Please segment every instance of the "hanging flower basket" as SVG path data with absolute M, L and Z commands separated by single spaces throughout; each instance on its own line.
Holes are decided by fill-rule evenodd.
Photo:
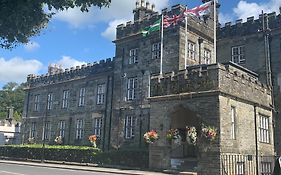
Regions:
M 196 145 L 197 143 L 197 131 L 195 127 L 193 125 L 192 127 L 186 126 L 186 131 L 187 131 L 186 135 L 186 139 L 188 143 L 192 145 Z
M 90 135 L 89 138 L 89 140 L 95 149 L 97 146 L 96 142 L 97 140 L 97 136 L 95 135 Z
M 166 138 L 169 142 L 174 141 L 175 144 L 181 144 L 182 136 L 181 138 L 180 133 L 178 129 L 172 129 L 168 130 L 168 131 L 166 135 Z
M 61 145 L 63 143 L 63 139 L 62 136 L 57 136 L 54 141 L 55 141 L 56 144 Z
M 212 142 L 216 139 L 217 133 L 217 129 L 214 127 L 202 125 L 201 133 L 203 138 L 207 140 L 208 142 Z
M 143 137 L 144 137 L 144 141 L 147 143 L 152 144 L 157 140 L 159 139 L 158 133 L 154 130 L 152 130 L 147 132 L 146 132 Z

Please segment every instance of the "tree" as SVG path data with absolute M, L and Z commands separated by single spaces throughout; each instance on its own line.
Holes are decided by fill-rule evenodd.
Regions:
M 88 10 L 91 6 L 105 7 L 109 6 L 110 0 L 1 0 L 0 3 L 0 47 L 6 49 L 10 49 L 14 47 L 20 43 L 28 43 L 30 37 L 34 36 L 39 34 L 42 29 L 46 27 L 48 23 L 51 18 L 55 13 L 47 11 L 47 7 L 50 10 L 54 9 L 57 10 L 65 10 L 69 8 L 79 7 L 83 12 Z
M 24 90 L 25 84 L 17 85 L 19 84 L 12 82 L 10 82 L 5 85 L 4 85 L 2 90 L 0 90 L 0 119 L 4 119 L 7 117 L 8 111 L 7 107 L 13 107 L 14 109 L 14 119 L 19 120 L 20 120 L 23 112 L 24 98 L 25 94 Z

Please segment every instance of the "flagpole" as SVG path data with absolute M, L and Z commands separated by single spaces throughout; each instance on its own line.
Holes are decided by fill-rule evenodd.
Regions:
M 185 15 L 185 51 L 184 66 L 185 66 L 184 69 L 186 69 L 187 65 L 187 53 L 188 47 L 187 49 L 188 45 L 187 38 L 188 40 L 187 35 L 187 15 Z M 186 8 L 185 12 L 187 10 L 187 6 Z
M 216 0 L 213 0 L 214 4 L 213 2 L 214 10 L 214 30 L 213 28 L 214 34 L 214 55 L 215 63 L 217 63 L 217 58 L 216 55 L 217 57 L 216 48 L 216 39 L 217 41 L 216 36 L 216 26 L 217 22 L 216 15 L 217 17 L 216 10 Z
M 163 69 L 162 64 L 163 66 L 163 21 L 164 23 L 163 18 L 163 14 L 162 12 L 161 19 L 161 44 L 160 48 L 161 46 L 160 55 L 160 75 L 162 75 Z

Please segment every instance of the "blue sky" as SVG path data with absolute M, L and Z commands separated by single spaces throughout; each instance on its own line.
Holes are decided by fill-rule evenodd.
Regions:
M 78 9 L 74 9 L 57 13 L 48 25 L 46 29 L 43 30 L 39 36 L 33 37 L 27 45 L 21 45 L 11 50 L 0 49 L 0 88 L 6 83 L 12 81 L 20 83 L 25 81 L 28 74 L 45 74 L 49 64 L 61 64 L 64 68 L 68 68 L 74 66 L 114 57 L 115 48 L 113 42 L 115 35 L 115 29 L 116 25 L 133 19 L 133 15 L 132 10 L 134 9 L 136 0 L 112 0 L 112 5 L 108 8 L 99 9 L 95 7 L 91 8 L 89 13 L 81 13 Z M 276 11 L 279 15 L 278 9 L 281 4 L 281 0 L 220 0 L 221 5 L 219 18 L 222 24 L 229 21 L 234 21 L 240 18 L 245 19 L 250 16 L 257 17 L 261 10 L 268 12 Z M 160 10 L 167 7 L 178 4 L 185 4 L 190 8 L 201 4 L 201 0 L 148 0 L 156 5 L 156 10 Z

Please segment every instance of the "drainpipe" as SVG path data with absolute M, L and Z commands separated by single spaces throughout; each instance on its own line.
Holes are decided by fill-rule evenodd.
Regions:
M 201 52 L 201 44 L 203 43 L 203 39 L 201 38 L 198 39 L 199 49 L 199 64 L 202 64 L 202 60 L 200 59 L 202 59 Z
M 112 75 L 111 86 L 111 96 L 110 113 L 109 122 L 108 141 L 108 145 L 107 150 L 111 149 L 110 148 L 111 137 L 111 133 L 112 125 L 111 127 L 113 112 L 113 100 L 114 84 L 114 74 Z
M 257 118 L 256 109 L 256 105 L 254 105 L 254 117 L 255 131 L 255 145 L 256 159 L 256 174 L 259 175 L 259 160 L 258 162 L 259 157 L 258 150 L 258 144 L 257 129 Z
M 113 94 L 109 94 L 109 89 L 110 75 L 108 75 L 107 80 L 107 85 L 106 83 L 107 88 L 106 93 L 105 110 L 104 115 L 104 120 L 103 124 L 104 122 L 103 131 L 103 143 L 102 150 L 105 151 L 105 147 L 106 133 L 106 120 L 108 112 L 107 113 L 108 103 L 108 98 L 113 96 L 111 95 Z M 109 135 L 110 133 L 110 128 L 112 127 L 109 127 Z M 111 125 L 111 119 L 109 121 Z M 112 98 L 111 100 L 111 105 L 112 103 Z M 110 117 L 111 118 L 111 114 Z

